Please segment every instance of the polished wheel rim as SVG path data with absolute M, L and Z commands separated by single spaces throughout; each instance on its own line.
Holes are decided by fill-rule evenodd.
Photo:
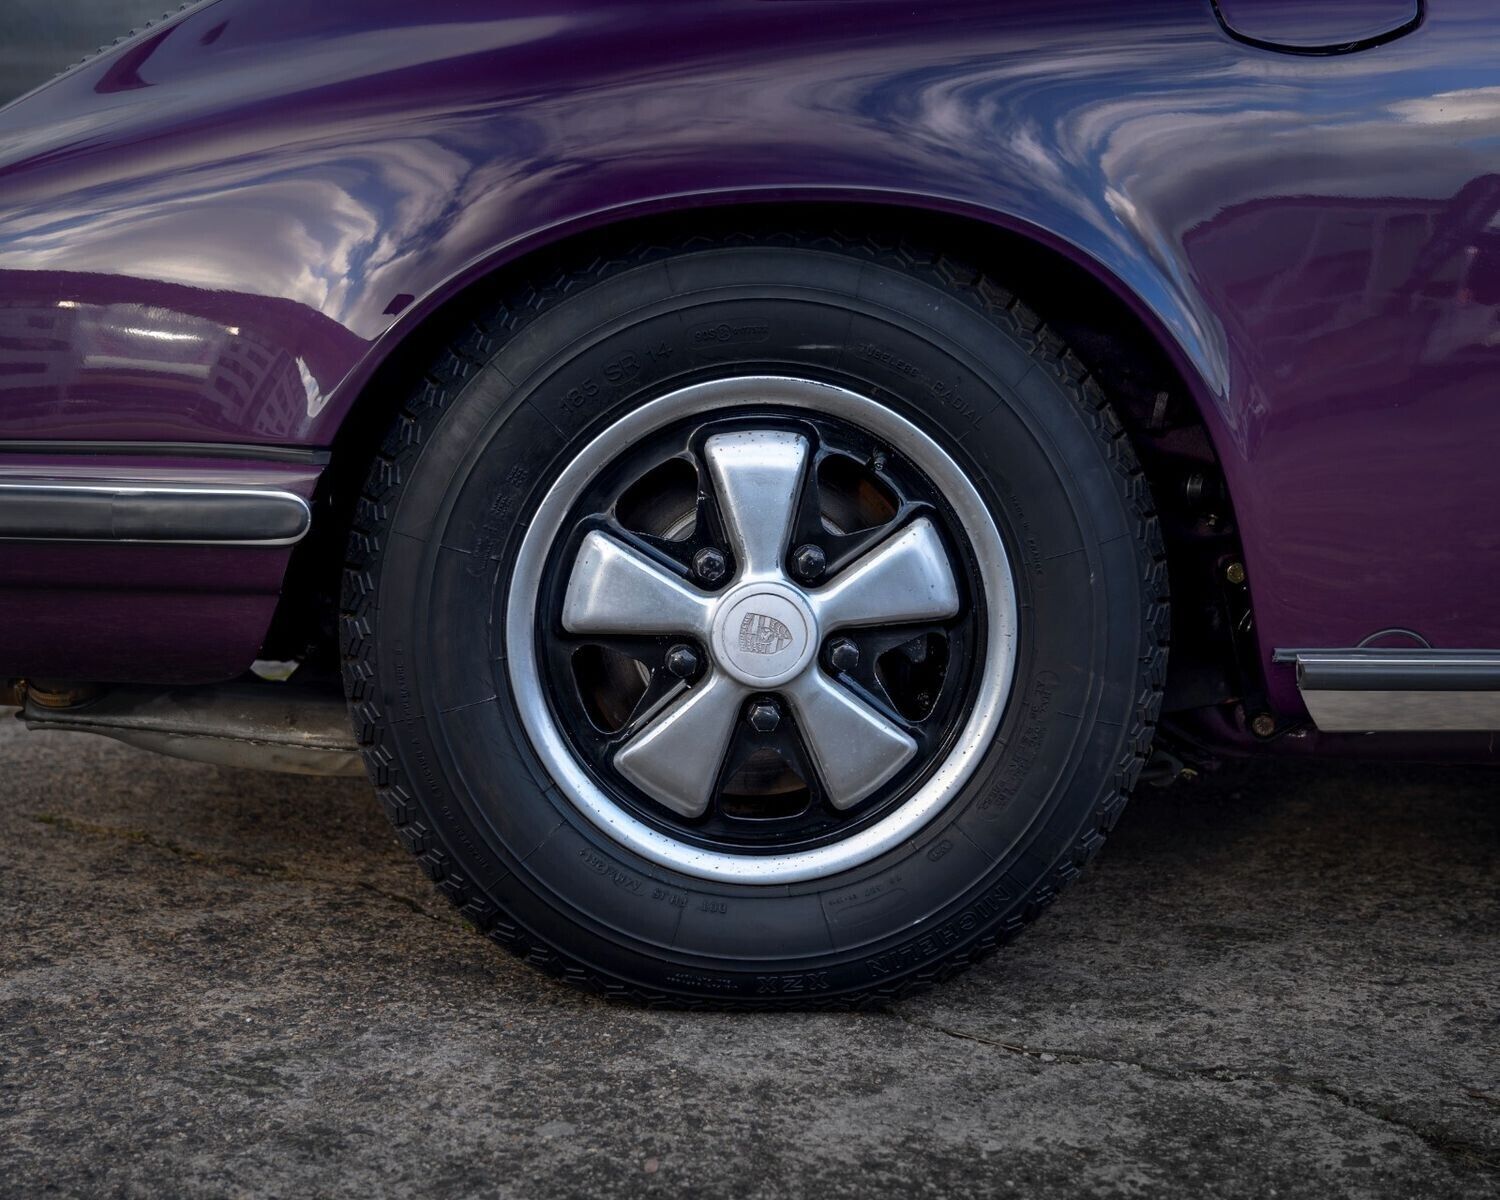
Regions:
M 565 470 L 545 498 L 523 541 L 506 607 L 507 668 L 532 743 L 568 800 L 611 837 L 654 862 L 698 877 L 746 883 L 786 883 L 850 869 L 903 842 L 938 815 L 967 780 L 998 727 L 1014 674 L 1016 598 L 1004 541 L 969 478 L 933 439 L 890 408 L 845 389 L 795 378 L 745 377 L 686 387 L 644 405 L 601 432 Z

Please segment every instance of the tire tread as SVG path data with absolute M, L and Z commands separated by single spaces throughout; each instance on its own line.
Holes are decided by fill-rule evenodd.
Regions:
M 1116 824 L 1149 755 L 1164 695 L 1170 619 L 1165 545 L 1150 489 L 1124 426 L 1086 366 L 1036 312 L 975 264 L 907 242 L 854 232 L 747 232 L 691 236 L 675 243 L 645 243 L 580 264 L 561 265 L 485 305 L 438 356 L 400 408 L 373 460 L 349 532 L 340 601 L 341 671 L 358 742 L 381 805 L 405 848 L 469 923 L 512 954 L 563 982 L 616 1001 L 687 1010 L 843 1009 L 879 1007 L 944 982 L 996 952 L 1042 913 L 1093 861 Z M 577 961 L 522 927 L 465 878 L 430 831 L 411 797 L 395 754 L 384 744 L 388 728 L 375 690 L 373 620 L 378 570 L 396 499 L 427 436 L 469 381 L 505 343 L 550 306 L 621 271 L 688 251 L 756 246 L 791 246 L 858 257 L 926 280 L 965 300 L 1026 347 L 1031 359 L 1067 393 L 1101 449 L 1134 529 L 1143 613 L 1134 720 L 1121 739 L 1121 755 L 1070 849 L 1010 915 L 944 959 L 880 985 L 824 997 L 708 998 L 642 988 Z

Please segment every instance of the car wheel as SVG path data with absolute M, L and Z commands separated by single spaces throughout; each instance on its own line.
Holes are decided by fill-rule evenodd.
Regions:
M 658 1003 L 750 1005 L 875 1002 L 943 977 L 994 948 L 1042 909 L 1098 849 L 1140 771 L 1159 709 L 1166 657 L 1166 569 L 1149 492 L 1120 424 L 1075 357 L 1015 299 L 973 269 L 869 239 L 776 236 L 693 239 L 566 267 L 483 304 L 402 407 L 371 470 L 350 543 L 341 619 L 346 686 L 369 771 L 404 844 L 475 925 L 530 961 L 583 987 Z

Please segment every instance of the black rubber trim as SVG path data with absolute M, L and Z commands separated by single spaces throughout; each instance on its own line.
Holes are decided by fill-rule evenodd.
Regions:
M 304 465 L 325 466 L 331 459 L 330 452 L 306 447 L 212 443 L 139 441 L 0 440 L 0 454 L 85 455 L 136 457 L 237 459 L 248 461 L 278 462 Z
M 1276 663 L 1296 663 L 1298 687 L 1304 691 L 1500 691 L 1500 650 L 1441 650 L 1401 649 L 1277 650 L 1272 657 Z
M 310 507 L 301 497 L 286 491 L 98 483 L 94 484 L 0 483 L 0 539 L 57 542 L 147 543 L 214 545 L 288 546 L 300 540 L 310 528 Z
M 1301 46 L 1248 36 L 1237 31 L 1224 16 L 1220 8 L 1219 0 L 1211 0 L 1213 11 L 1222 31 L 1237 42 L 1270 52 L 1302 56 L 1331 56 L 1353 53 L 1374 48 L 1398 39 L 1418 29 L 1426 17 L 1426 0 L 1417 0 L 1416 15 L 1402 24 L 1378 34 L 1345 42 L 1314 46 Z

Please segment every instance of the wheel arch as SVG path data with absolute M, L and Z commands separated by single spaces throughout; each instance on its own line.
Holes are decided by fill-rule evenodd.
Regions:
M 1115 267 L 1077 242 L 1010 212 L 927 196 L 819 190 L 777 189 L 763 192 L 708 194 L 644 202 L 588 214 L 508 240 L 453 271 L 441 286 L 410 302 L 327 400 L 339 423 L 339 442 L 347 436 L 350 421 L 361 420 L 375 381 L 431 347 L 432 335 L 478 294 L 499 290 L 547 263 L 634 242 L 665 232 L 722 232 L 736 228 L 864 228 L 901 236 L 916 244 L 947 247 L 994 273 L 1010 259 L 1020 257 L 1017 266 L 1059 270 L 1090 292 L 1089 304 L 1113 310 L 1116 325 L 1144 346 L 1153 346 L 1171 366 L 1179 385 L 1207 422 L 1213 412 L 1227 414 L 1228 377 L 1227 354 L 1187 290 L 1173 281 L 1150 256 L 1132 247 Z
M 600 214 L 514 242 L 457 272 L 443 288 L 412 303 L 329 402 L 343 410 L 320 495 L 321 536 L 308 539 L 293 561 L 271 641 L 290 645 L 306 640 L 306 613 L 323 611 L 336 594 L 342 536 L 375 450 L 397 407 L 452 336 L 471 304 L 559 264 L 667 235 L 821 229 L 858 230 L 943 250 L 977 267 L 1023 298 L 1071 346 L 1103 385 L 1127 427 L 1166 521 L 1175 596 L 1191 598 L 1183 611 L 1200 614 L 1181 629 L 1174 618 L 1174 643 L 1192 648 L 1186 658 L 1174 654 L 1167 709 L 1225 702 L 1261 688 L 1255 648 L 1236 645 L 1228 631 L 1239 621 L 1220 594 L 1222 567 L 1240 555 L 1232 501 L 1217 450 L 1227 395 L 1225 361 L 1187 305 L 1172 306 L 1166 317 L 1135 287 L 1093 255 L 1049 231 L 1005 214 L 886 198 L 788 197 L 780 195 L 698 198 L 693 206 Z M 1147 282 L 1158 298 L 1174 294 L 1159 276 Z M 1205 537 L 1203 516 L 1215 519 Z

